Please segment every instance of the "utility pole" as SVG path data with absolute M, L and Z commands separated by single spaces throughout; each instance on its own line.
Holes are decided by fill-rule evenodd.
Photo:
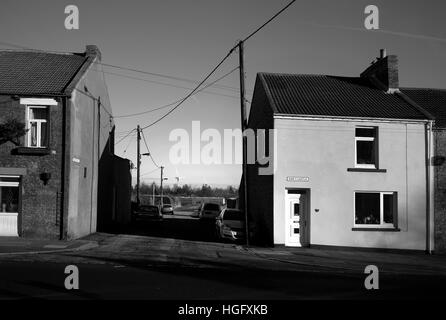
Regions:
M 141 136 L 140 127 L 138 124 L 137 129 L 137 178 L 136 193 L 136 197 L 137 205 L 139 208 L 140 202 L 140 171 L 141 161 L 140 146 Z
M 246 105 L 245 94 L 245 84 L 244 61 L 244 45 L 243 41 L 238 42 L 239 56 L 239 61 L 240 81 L 241 115 L 241 123 L 243 150 L 243 160 L 242 173 L 243 179 L 242 183 L 243 191 L 243 198 L 244 208 L 243 208 L 245 215 L 245 229 L 246 245 L 249 246 L 249 238 L 248 199 L 247 176 L 247 140 L 245 135 L 245 131 L 247 127 Z
M 154 181 L 152 184 L 152 205 L 155 205 L 155 196 L 156 186 Z
M 164 181 L 163 175 L 164 167 L 162 166 L 160 167 L 161 171 L 161 179 L 160 186 L 161 202 L 161 209 L 163 205 L 163 179 Z

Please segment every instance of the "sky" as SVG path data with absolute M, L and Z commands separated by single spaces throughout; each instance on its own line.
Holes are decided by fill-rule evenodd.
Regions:
M 239 40 L 245 37 L 287 4 L 289 0 L 177 0 L 113 1 L 109 0 L 81 1 L 42 0 L 38 1 L 3 0 L 0 15 L 0 49 L 12 48 L 3 42 L 38 49 L 68 52 L 83 52 L 87 44 L 95 44 L 101 49 L 103 63 L 201 81 Z M 388 54 L 396 54 L 399 59 L 400 86 L 446 88 L 446 2 L 441 0 L 411 1 L 308 0 L 298 1 L 270 24 L 245 43 L 246 99 L 251 100 L 257 72 L 323 74 L 345 76 L 358 76 L 379 54 L 379 48 L 386 48 Z M 201 129 L 214 128 L 223 134 L 223 129 L 240 128 L 240 103 L 238 90 L 213 87 L 189 99 L 174 112 L 156 125 L 143 131 L 156 164 L 164 166 L 168 184 L 176 181 L 174 177 L 180 177 L 180 184 L 239 185 L 242 166 L 236 164 L 210 165 L 197 164 L 173 165 L 169 158 L 169 151 L 174 144 L 168 137 L 174 128 L 191 131 L 192 121 L 200 121 Z M 170 109 L 164 109 L 132 118 L 119 118 L 117 116 L 151 110 L 183 98 L 192 90 L 195 84 L 105 67 L 107 81 L 117 132 L 117 142 L 123 136 L 122 132 L 135 128 L 138 124 L 143 127 L 164 115 Z M 379 8 L 379 30 L 366 30 L 364 26 L 364 8 L 371 3 Z M 136 162 L 136 139 L 131 136 L 116 146 L 116 154 Z M 78 5 L 80 20 L 79 30 L 66 30 L 64 26 L 66 5 Z M 143 183 L 159 182 L 159 172 L 149 158 L 144 157 L 141 169 Z M 238 66 L 238 56 L 234 53 L 210 80 L 216 79 Z M 239 88 L 239 74 L 234 72 L 218 84 L 233 88 Z M 148 80 L 144 81 L 127 78 L 121 75 Z

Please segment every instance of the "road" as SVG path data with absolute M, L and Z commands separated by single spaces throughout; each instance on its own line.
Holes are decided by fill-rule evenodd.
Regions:
M 273 259 L 269 256 L 258 254 L 237 244 L 216 242 L 211 227 L 189 216 L 166 217 L 163 221 L 141 223 L 126 230 L 126 234 L 97 234 L 89 237 L 100 242 L 97 248 L 78 252 L 51 254 L 9 256 L 0 258 L 0 299 L 30 298 L 45 299 L 200 299 L 248 300 L 257 299 L 265 300 L 328 299 L 445 298 L 446 272 L 439 274 L 436 269 L 429 269 L 426 273 L 408 272 L 399 273 L 398 265 L 390 263 L 385 265 L 388 272 L 380 273 L 379 290 L 365 290 L 364 285 L 363 261 L 353 255 L 350 262 L 335 253 L 322 256 L 308 252 L 298 257 L 297 263 L 286 262 L 282 259 Z M 79 290 L 66 290 L 64 286 L 65 277 L 64 270 L 67 265 L 76 265 L 79 270 Z M 442 273 L 442 260 L 433 261 Z M 281 251 L 270 251 L 280 258 Z

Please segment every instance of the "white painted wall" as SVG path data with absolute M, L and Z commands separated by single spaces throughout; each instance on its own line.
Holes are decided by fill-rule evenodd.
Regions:
M 426 246 L 426 183 L 425 160 L 425 132 L 423 123 L 396 123 L 381 122 L 367 123 L 356 121 L 285 119 L 276 117 L 274 126 L 277 130 L 277 171 L 274 177 L 274 244 L 285 244 L 285 188 L 311 188 L 310 229 L 310 243 L 314 245 L 324 245 L 424 250 Z M 401 232 L 365 231 L 351 231 L 354 224 L 354 191 L 390 191 L 398 193 L 398 225 Z M 348 172 L 346 168 L 353 168 L 355 159 L 355 126 L 366 125 L 379 127 L 379 166 L 383 169 L 387 169 L 387 173 L 378 173 Z M 286 176 L 298 176 L 309 177 L 309 182 L 286 182 Z
M 68 239 L 75 239 L 96 232 L 97 224 L 98 178 L 98 167 L 99 157 L 103 152 L 113 125 L 108 113 L 112 112 L 110 105 L 108 93 L 101 69 L 101 64 L 92 64 L 77 84 L 70 100 L 71 113 L 70 126 L 70 161 L 69 184 Z M 98 103 L 90 97 L 101 98 L 102 105 L 100 113 L 100 126 L 99 124 Z M 87 174 L 84 178 L 84 168 L 87 168 Z M 100 127 L 100 143 L 98 144 L 99 135 L 98 131 Z M 86 87 L 89 95 L 85 94 Z

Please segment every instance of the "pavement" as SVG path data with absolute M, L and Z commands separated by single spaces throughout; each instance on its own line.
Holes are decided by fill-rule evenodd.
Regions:
M 87 240 L 59 241 L 60 240 L 37 240 L 12 237 L 0 237 L 0 256 L 19 255 L 53 253 L 87 250 L 98 246 L 97 241 Z
M 324 268 L 341 271 L 358 272 L 363 272 L 367 265 L 373 265 L 377 266 L 381 273 L 392 274 L 425 275 L 446 276 L 446 255 L 429 255 L 422 252 L 408 252 L 404 251 L 398 252 L 373 251 L 353 248 L 349 249 L 315 248 L 294 248 L 278 247 L 272 248 L 244 247 L 243 250 L 252 255 L 273 261 L 290 264 L 297 266 L 308 266 L 320 268 Z
M 48 241 L 36 241 L 20 239 L 0 239 L 0 298 L 83 299 L 231 299 L 286 299 L 446 299 L 446 255 L 428 255 L 417 252 L 380 252 L 357 249 L 293 248 L 281 247 L 269 248 L 246 246 L 237 243 L 217 241 L 212 231 L 212 225 L 191 217 L 175 215 L 166 217 L 161 221 L 149 221 L 136 224 L 121 232 L 112 233 L 96 233 L 80 240 L 70 242 Z M 65 275 L 64 270 L 67 265 L 78 265 L 81 279 L 81 290 L 75 292 L 66 290 L 64 286 Z M 379 270 L 379 290 L 369 291 L 364 289 L 364 268 L 369 265 L 376 265 Z
M 92 260 L 117 261 L 133 263 L 137 262 L 157 264 L 171 264 L 203 268 L 213 266 L 217 260 L 222 265 L 224 264 L 258 268 L 263 266 L 267 268 L 293 270 L 320 270 L 343 273 L 347 272 L 362 273 L 367 265 L 376 265 L 381 273 L 417 275 L 439 275 L 446 276 L 446 255 L 428 255 L 422 252 L 394 251 L 390 252 L 359 249 L 305 248 L 293 248 L 281 246 L 269 248 L 250 246 L 228 242 L 217 242 L 211 225 L 183 213 L 172 216 L 164 216 L 164 221 L 152 221 L 139 224 L 116 234 L 97 233 L 78 240 L 69 241 L 45 240 L 36 240 L 8 237 L 0 238 L 0 259 L 16 255 L 46 254 L 54 261 L 63 257 L 56 255 L 71 252 L 77 256 Z

